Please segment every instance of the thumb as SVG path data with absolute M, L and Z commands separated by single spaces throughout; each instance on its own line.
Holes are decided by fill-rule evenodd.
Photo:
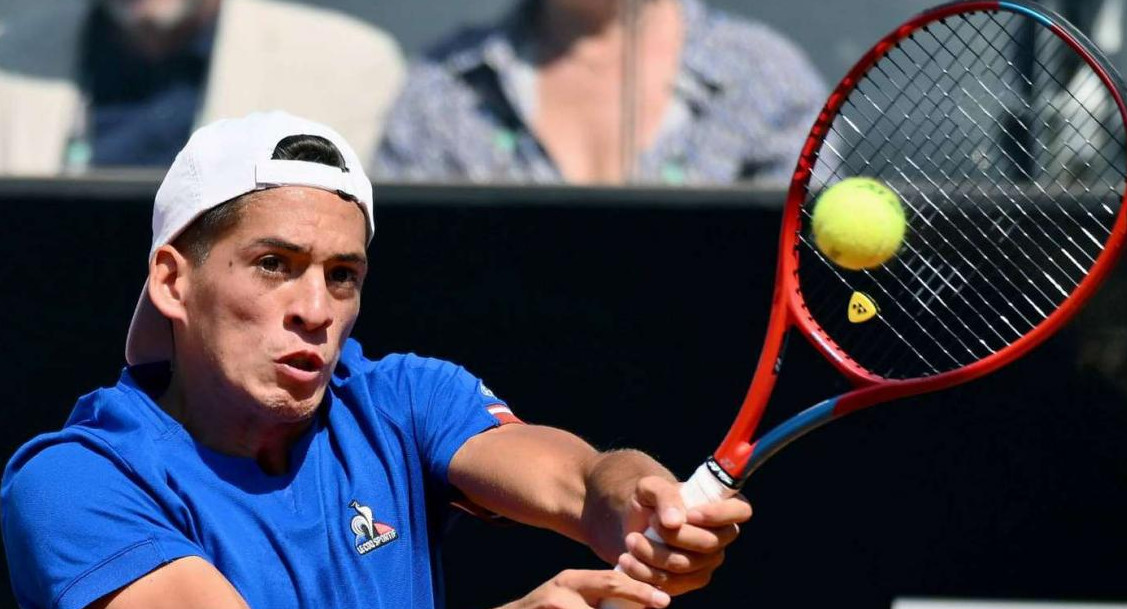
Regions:
M 656 514 L 658 521 L 663 527 L 675 529 L 686 523 L 686 510 L 680 492 L 680 483 L 656 476 L 648 476 L 640 479 L 637 486 L 636 499 L 642 507 L 649 508 Z

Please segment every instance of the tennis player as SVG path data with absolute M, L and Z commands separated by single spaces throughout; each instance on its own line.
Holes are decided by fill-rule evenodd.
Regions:
M 155 198 L 149 272 L 127 337 L 127 363 L 117 385 L 81 397 L 63 430 L 37 437 L 20 449 L 8 464 L 0 491 L 4 540 L 16 598 L 24 609 L 50 608 L 417 608 L 442 607 L 437 534 L 452 501 L 554 531 L 588 545 L 602 558 L 624 570 L 564 571 L 510 607 L 584 608 L 611 596 L 663 608 L 671 596 L 704 586 L 751 509 L 739 498 L 685 512 L 672 474 L 638 451 L 598 452 L 570 432 L 521 423 L 504 402 L 466 370 L 446 362 L 401 354 L 370 361 L 349 334 L 357 317 L 374 226 L 372 189 L 355 153 L 333 130 L 280 112 L 214 123 L 196 132 L 175 160 Z M 665 543 L 652 543 L 637 533 L 649 523 L 658 522 Z

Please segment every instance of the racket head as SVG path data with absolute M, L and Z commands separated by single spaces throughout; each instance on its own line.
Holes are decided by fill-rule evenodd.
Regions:
M 781 248 L 784 278 L 793 279 L 789 303 L 795 323 L 840 370 L 860 384 L 893 380 L 950 383 L 949 373 L 991 370 L 1022 355 L 1069 319 L 1111 268 L 1123 243 L 1127 220 L 1122 212 L 1127 165 L 1123 84 L 1108 63 L 1080 33 L 1046 9 L 1023 3 L 968 2 L 947 4 L 922 14 L 887 36 L 850 72 L 829 101 L 805 148 L 789 196 Z M 856 272 L 837 267 L 814 246 L 806 227 L 821 188 L 853 174 L 875 177 L 898 192 L 908 214 L 909 231 L 899 255 L 880 267 Z M 845 312 L 854 292 L 870 295 L 882 312 L 868 322 L 852 323 Z
M 775 300 L 764 353 L 736 424 L 712 459 L 736 482 L 784 444 L 831 419 L 875 403 L 944 388 L 976 378 L 1015 360 L 1062 326 L 1091 295 L 1111 269 L 1124 243 L 1127 220 L 1122 212 L 1127 178 L 1127 119 L 1122 80 L 1093 44 L 1063 19 L 1035 4 L 1022 2 L 955 2 L 924 12 L 887 35 L 854 66 L 830 96 L 804 146 L 789 190 L 782 226 Z M 880 179 L 897 193 L 907 213 L 908 230 L 899 254 L 879 267 L 857 271 L 838 267 L 817 249 L 809 232 L 811 213 L 823 189 L 851 175 Z M 803 412 L 769 435 L 770 450 L 749 443 L 764 408 L 778 364 L 781 335 L 794 326 L 858 389 Z M 847 310 L 858 293 L 880 313 L 860 323 L 850 320 Z

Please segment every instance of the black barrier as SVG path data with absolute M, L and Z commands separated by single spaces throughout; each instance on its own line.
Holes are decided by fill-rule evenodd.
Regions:
M 527 420 L 571 428 L 602 448 L 633 446 L 652 452 L 683 477 L 715 446 L 739 403 L 758 354 L 773 278 L 781 192 L 383 187 L 378 189 L 377 228 L 361 319 L 355 332 L 371 355 L 403 350 L 455 360 L 481 376 Z M 746 490 L 757 511 L 710 588 L 675 601 L 680 606 L 887 608 L 897 596 L 1127 600 L 1127 404 L 1123 398 L 1127 285 L 1122 269 L 1077 323 L 1010 368 L 968 386 L 859 413 L 797 442 L 756 473 Z M 30 435 L 59 427 L 78 395 L 117 379 L 126 328 L 143 278 L 153 180 L 0 183 L 4 230 L 0 251 L 4 408 L 0 440 L 5 458 Z M 562 568 L 597 566 L 585 548 L 545 532 L 521 527 L 499 528 L 465 517 L 451 527 L 445 557 L 450 608 L 485 609 L 522 595 Z M 800 341 L 793 341 L 773 403 L 787 413 L 846 388 Z M 5 589 L 0 605 L 15 606 Z

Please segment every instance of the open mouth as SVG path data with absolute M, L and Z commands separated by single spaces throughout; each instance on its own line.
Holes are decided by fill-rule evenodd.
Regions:
M 281 358 L 279 362 L 290 367 L 307 372 L 317 372 L 322 368 L 323 362 L 320 357 L 314 354 L 306 353 L 295 353 Z

